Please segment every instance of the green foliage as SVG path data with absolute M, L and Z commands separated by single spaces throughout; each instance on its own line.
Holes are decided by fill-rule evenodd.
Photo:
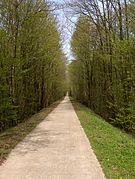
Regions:
M 0 16 L 1 20 L 0 29 L 0 96 L 0 131 L 1 131 L 20 122 L 25 118 L 40 110 L 41 108 L 46 107 L 63 96 L 65 92 L 66 64 L 65 57 L 61 50 L 60 39 L 60 35 L 57 29 L 57 24 L 53 16 L 49 11 L 48 4 L 43 1 L 44 0 L 38 1 L 10 1 L 2 0 L 1 3 Z
M 135 131 L 135 117 L 134 113 L 135 109 L 135 101 L 134 103 L 135 95 L 135 73 L 134 66 L 135 68 L 134 47 L 134 39 L 132 36 L 128 39 L 124 38 L 120 40 L 116 30 L 115 39 L 111 34 L 111 29 L 109 35 L 107 31 L 105 37 L 105 32 L 102 32 L 100 28 L 101 24 L 95 25 L 89 18 L 82 14 L 78 20 L 76 28 L 72 37 L 72 50 L 76 59 L 69 64 L 69 69 L 70 85 L 71 87 L 70 92 L 74 98 L 80 101 L 96 112 L 98 114 L 104 117 L 107 121 L 116 126 L 126 130 L 126 131 L 134 133 Z M 104 41 L 99 41 L 104 37 Z

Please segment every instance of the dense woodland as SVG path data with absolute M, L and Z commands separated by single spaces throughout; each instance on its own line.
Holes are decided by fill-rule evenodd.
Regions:
M 135 133 L 135 1 L 121 0 L 75 0 L 70 3 L 70 6 L 76 14 L 80 15 L 79 16 L 72 39 L 72 47 L 73 53 L 75 58 L 69 66 L 69 70 L 71 95 L 75 98 L 80 101 L 98 114 L 104 117 L 108 122 L 129 132 Z
M 135 133 L 135 2 L 131 0 L 72 0 L 59 8 L 67 7 L 79 17 L 75 27 L 71 42 L 74 59 L 69 65 L 69 75 L 70 94 L 75 98 L 106 119 L 108 122 L 129 132 Z M 64 95 L 66 88 L 66 59 L 62 49 L 60 33 L 56 20 L 52 12 L 52 5 L 44 0 L 0 0 L 0 131 L 15 125 L 41 109 L 48 106 L 53 102 L 59 99 Z
M 65 67 L 66 69 L 65 62 L 66 62 L 65 57 L 61 49 L 61 44 L 60 33 L 58 30 L 58 26 L 54 17 L 50 9 L 50 5 L 43 0 L 0 0 L 0 131 L 1 131 L 14 125 L 36 112 L 45 107 L 64 96 L 65 88 L 65 76 L 66 78 Z

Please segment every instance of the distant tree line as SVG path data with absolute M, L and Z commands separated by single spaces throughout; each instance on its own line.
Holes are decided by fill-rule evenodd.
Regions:
M 46 107 L 63 96 L 65 91 L 65 76 L 66 78 L 65 69 L 65 58 L 63 52 L 61 51 L 60 36 L 55 18 L 49 10 L 50 8 L 48 4 L 43 0 L 1 0 L 0 3 L 0 131 L 15 125 L 19 122 L 36 112 L 45 107 Z
M 135 131 L 135 1 L 119 0 L 75 0 L 70 2 L 70 6 L 75 12 L 79 14 L 79 18 L 76 25 L 74 33 L 72 37 L 72 49 L 75 59 L 69 66 L 69 72 L 71 89 L 71 95 L 78 100 L 79 100 L 90 108 L 98 114 L 104 117 L 110 123 L 127 131 L 134 133 Z

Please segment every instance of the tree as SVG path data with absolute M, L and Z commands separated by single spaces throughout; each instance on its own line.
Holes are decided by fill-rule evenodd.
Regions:
M 4 130 L 4 129 L 14 125 L 36 112 L 40 110 L 41 108 L 46 107 L 63 96 L 65 92 L 65 84 L 64 86 L 66 75 L 66 61 L 63 53 L 61 49 L 60 39 L 60 35 L 57 28 L 57 24 L 55 20 L 53 15 L 50 10 L 50 3 L 49 5 L 43 0 L 35 0 L 37 1 L 29 0 L 13 0 L 15 1 L 7 0 L 2 0 L 1 3 L 0 15 L 1 19 L 0 30 L 0 36 L 2 40 L 0 42 L 0 76 L 1 74 L 0 83 L 0 131 Z
M 72 37 L 72 47 L 75 58 L 76 59 L 69 68 L 69 70 L 72 87 L 71 88 L 71 92 L 73 96 L 102 116 L 108 121 L 113 124 L 128 131 L 134 131 L 135 127 L 134 118 L 134 111 L 133 113 L 134 106 L 133 102 L 134 98 L 134 79 L 135 79 L 133 67 L 134 67 L 134 57 L 133 53 L 134 45 L 134 41 L 132 29 L 132 23 L 130 23 L 132 16 L 129 12 L 130 3 L 126 1 L 112 1 L 114 0 L 99 1 L 91 0 L 93 1 L 86 0 L 88 1 L 73 1 L 72 6 L 73 10 L 80 14 L 80 17 L 78 21 L 76 26 L 75 31 Z M 79 89 L 77 85 L 81 83 L 81 87 Z M 80 70 L 76 72 L 75 68 Z M 77 76 L 79 73 L 79 79 Z M 74 83 L 71 81 L 77 81 Z

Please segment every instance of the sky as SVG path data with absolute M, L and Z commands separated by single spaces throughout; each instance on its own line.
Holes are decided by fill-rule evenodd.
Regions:
M 70 44 L 72 35 L 74 31 L 75 23 L 77 19 L 77 17 L 73 15 L 74 14 L 70 12 L 72 11 L 68 9 L 59 9 L 54 12 L 57 18 L 58 22 L 59 29 L 61 33 L 62 45 L 62 49 L 65 54 L 66 54 L 67 58 L 69 61 L 73 59 L 72 51 L 71 50 L 71 46 Z M 59 4 L 64 3 L 64 0 L 49 0 Z

